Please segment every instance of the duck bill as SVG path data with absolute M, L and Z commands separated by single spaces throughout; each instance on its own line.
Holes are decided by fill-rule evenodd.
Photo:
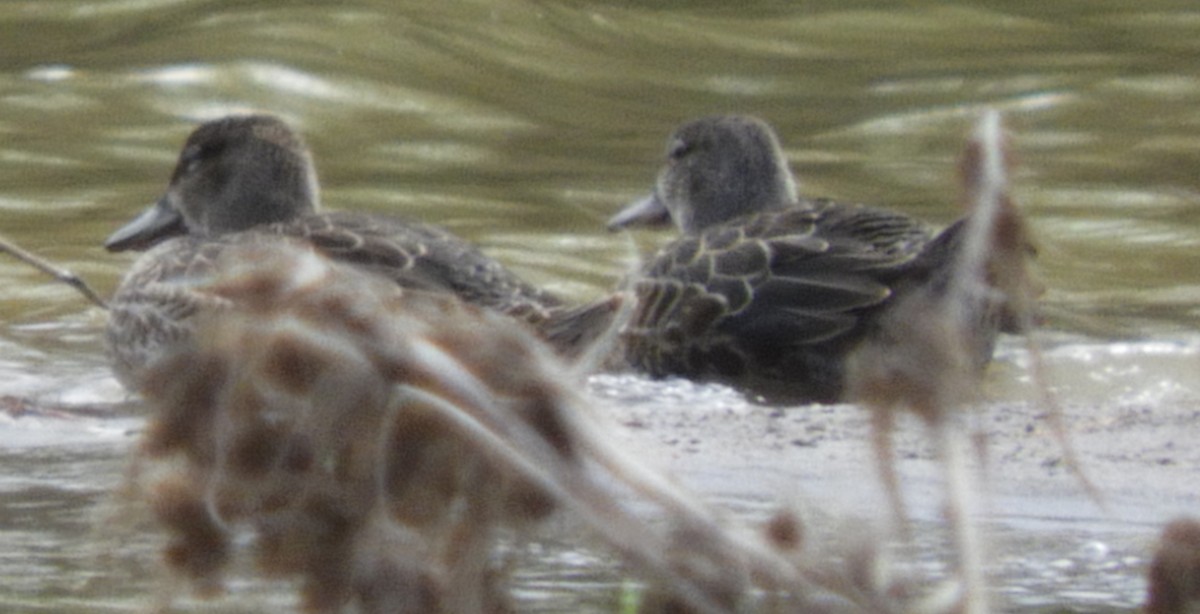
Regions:
M 657 228 L 670 225 L 671 219 L 669 211 L 656 195 L 652 194 L 630 204 L 608 220 L 607 225 L 608 230 L 615 231 L 631 227 L 644 227 Z
M 113 233 L 104 243 L 105 248 L 111 252 L 134 250 L 140 251 L 148 249 L 159 242 L 168 238 L 184 234 L 186 230 L 182 216 L 169 204 L 166 195 L 130 222 Z

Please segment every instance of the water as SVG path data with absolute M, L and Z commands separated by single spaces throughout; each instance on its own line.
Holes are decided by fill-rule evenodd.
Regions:
M 196 122 L 233 111 L 266 110 L 282 115 L 303 132 L 316 152 L 326 207 L 400 213 L 448 226 L 536 282 L 580 300 L 609 288 L 658 237 L 608 235 L 601 222 L 621 205 L 649 189 L 670 128 L 696 115 L 732 111 L 759 114 L 777 126 L 807 194 L 885 204 L 942 224 L 956 216 L 955 159 L 969 124 L 984 105 L 1004 110 L 1020 160 L 1014 189 L 1040 236 L 1052 378 L 1063 400 L 1095 432 L 1144 408 L 1182 410 L 1198 396 L 1195 324 L 1200 296 L 1200 211 L 1194 170 L 1200 150 L 1200 13 L 1185 1 L 933 2 L 758 1 L 749 3 L 487 0 L 309 3 L 118 0 L 95 2 L 26 0 L 0 6 L 0 234 L 79 273 L 103 294 L 110 293 L 131 257 L 104 253 L 102 239 L 161 191 L 182 140 Z M 117 418 L 11 417 L 0 422 L 4 502 L 0 506 L 0 608 L 13 611 L 124 611 L 146 605 L 156 590 L 141 562 L 115 564 L 81 554 L 94 539 L 90 512 L 120 478 L 137 405 L 116 410 Z M 1006 565 L 1002 593 L 1024 593 L 1026 610 L 1057 604 L 1128 608 L 1139 600 L 1141 565 L 1157 526 L 1171 514 L 1197 506 L 1194 485 L 1169 499 L 1118 505 L 1117 523 L 1082 505 L 1041 524 L 1044 500 L 1027 495 L 1000 524 L 1016 526 L 1014 543 L 1032 542 L 1032 554 Z M 104 316 L 71 290 L 6 257 L 0 262 L 0 394 L 77 407 L 125 399 L 107 372 L 99 340 Z M 642 382 L 618 389 L 614 403 L 722 407 L 735 401 L 714 390 Z M 1003 353 L 992 384 L 999 404 L 1032 396 L 1020 348 Z M 1079 543 L 1107 543 L 1113 576 L 1062 571 Z M 722 502 L 748 502 L 752 493 L 729 493 L 717 472 L 688 467 L 677 468 Z M 553 571 L 575 593 L 578 565 L 558 564 L 553 555 L 522 594 L 537 594 Z M 561 590 L 526 601 L 531 608 L 565 609 Z M 1122 488 L 1150 469 L 1133 462 L 1129 478 L 1105 475 Z M 1140 439 L 1155 454 L 1172 433 Z M 1081 535 L 1063 546 L 1043 536 Z

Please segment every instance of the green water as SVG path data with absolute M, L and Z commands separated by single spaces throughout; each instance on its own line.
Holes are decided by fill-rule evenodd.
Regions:
M 1051 342 L 1146 340 L 1191 345 L 1200 301 L 1200 193 L 1200 12 L 1192 2 L 1091 0 L 938 2 L 756 1 L 561 2 L 506 0 L 307 2 L 221 2 L 210 0 L 25 1 L 0 2 L 0 234 L 80 274 L 103 293 L 110 293 L 132 257 L 104 253 L 101 240 L 163 190 L 180 143 L 197 122 L 231 112 L 260 109 L 281 115 L 302 131 L 315 151 L 326 207 L 397 213 L 448 226 L 541 285 L 580 299 L 613 285 L 655 237 L 609 235 L 601 222 L 621 205 L 650 189 L 668 131 L 694 115 L 733 111 L 760 115 L 776 126 L 807 194 L 884 204 L 942 224 L 957 215 L 955 160 L 969 124 L 985 106 L 1003 110 L 1020 157 L 1014 191 L 1039 233 Z M 102 571 L 59 553 L 85 539 L 78 491 L 93 503 L 118 476 L 126 438 L 101 436 L 102 463 L 78 451 L 79 431 L 16 445 L 0 459 L 8 475 L 38 475 L 37 467 L 76 468 L 10 487 L 22 507 L 46 502 L 59 513 L 0 522 L 0 549 L 15 553 L 0 569 L 0 605 L 31 611 L 129 610 L 150 587 L 137 567 Z M 66 402 L 121 399 L 101 354 L 103 314 L 67 288 L 6 257 L 0 260 L 0 393 Z M 1101 398 L 1165 380 L 1194 392 L 1195 358 L 1188 354 L 1105 380 L 1086 359 L 1062 365 L 1065 390 Z M 24 442 L 23 425 L 14 423 L 8 440 Z

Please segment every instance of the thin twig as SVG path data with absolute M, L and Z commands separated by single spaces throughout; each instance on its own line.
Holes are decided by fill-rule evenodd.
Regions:
M 1046 374 L 1047 370 L 1038 340 L 1030 333 L 1032 324 L 1022 321 L 1021 326 L 1026 332 L 1026 349 L 1029 360 L 1029 372 L 1039 394 L 1039 402 L 1046 411 L 1046 420 L 1053 436 L 1061 448 L 1064 464 L 1070 473 L 1074 475 L 1089 498 L 1105 512 L 1109 511 L 1107 500 L 1101 490 L 1090 478 L 1075 448 L 1069 432 L 1063 407 L 1049 385 Z
M 18 246 L 0 235 L 0 251 L 6 252 L 25 263 L 56 279 L 69 285 L 77 290 L 93 303 L 103 309 L 108 309 L 107 303 L 79 277 L 71 271 L 61 268 L 30 252 Z
M 997 280 L 1017 318 L 1017 328 L 1024 335 L 1030 363 L 1029 372 L 1039 393 L 1039 401 L 1046 410 L 1047 422 L 1062 451 L 1065 465 L 1081 484 L 1087 495 L 1101 508 L 1108 509 L 1102 492 L 1089 477 L 1070 439 L 1062 406 L 1050 388 L 1046 375 L 1046 369 L 1035 333 L 1033 304 L 1040 291 L 1026 264 L 1027 256 L 1021 248 L 1033 242 L 1028 229 L 1012 201 L 1006 199 L 1007 186 L 1006 145 L 998 112 L 989 111 L 976 129 L 974 140 L 980 148 L 979 168 L 968 174 L 978 181 L 968 189 L 980 203 L 990 205 L 990 232 L 994 234 L 992 241 L 978 236 L 979 244 L 990 247 L 998 268 L 1006 273 Z M 1005 230 L 1013 232 L 1006 240 L 995 234 Z

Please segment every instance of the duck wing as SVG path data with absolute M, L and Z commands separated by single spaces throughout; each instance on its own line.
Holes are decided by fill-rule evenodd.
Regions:
M 393 280 L 402 287 L 452 293 L 467 302 L 534 320 L 543 318 L 545 309 L 561 304 L 557 297 L 528 283 L 471 244 L 436 226 L 395 218 L 340 212 L 309 215 L 271 228 L 274 232 L 303 238 L 328 257 Z
M 625 335 L 627 359 L 635 366 L 656 376 L 677 375 L 722 381 L 760 393 L 763 381 L 797 389 L 797 397 L 819 396 L 805 393 L 809 380 L 838 381 L 823 387 L 840 387 L 840 375 L 813 374 L 818 371 L 840 374 L 842 355 L 864 334 L 874 314 L 884 307 L 892 295 L 892 283 L 904 274 L 929 240 L 928 229 L 908 217 L 872 208 L 824 203 L 812 207 L 765 213 L 731 222 L 671 243 L 660 251 L 633 285 L 640 304 Z

